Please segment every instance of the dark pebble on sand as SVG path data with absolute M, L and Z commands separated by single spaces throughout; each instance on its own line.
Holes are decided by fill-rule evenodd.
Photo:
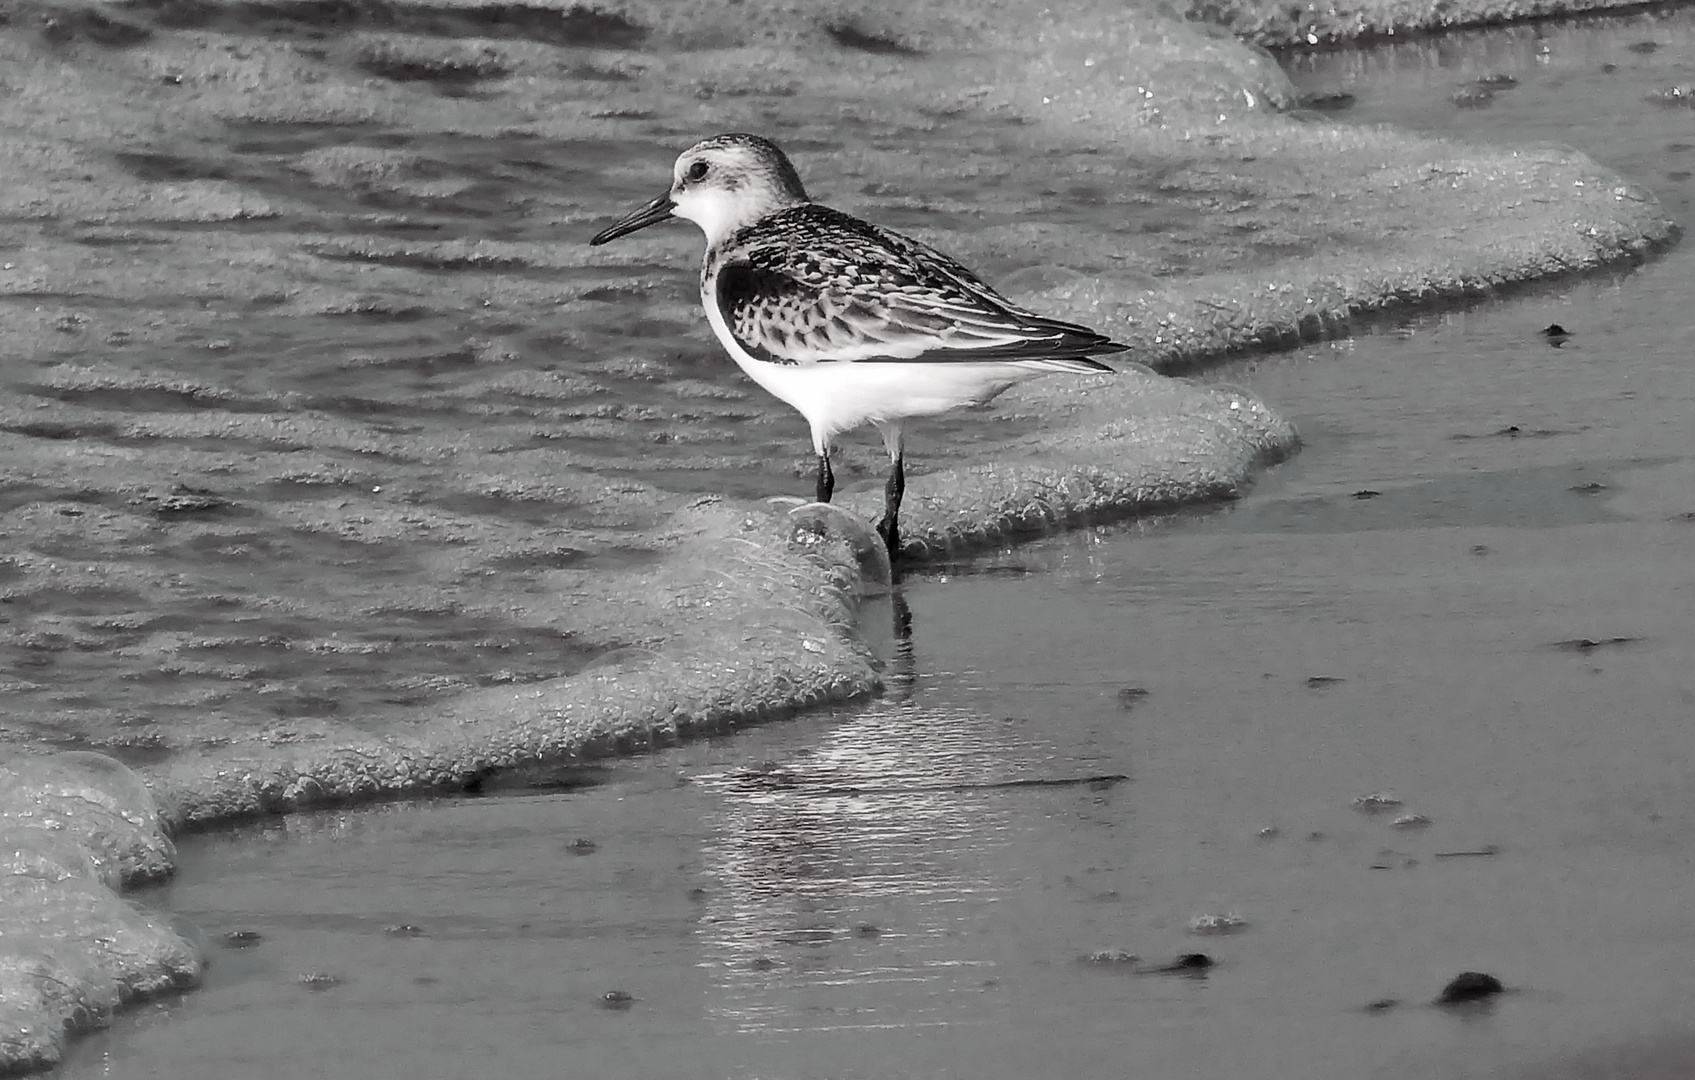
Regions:
M 1434 858 L 1443 859 L 1479 857 L 1492 857 L 1498 854 L 1500 849 L 1497 845 L 1490 844 L 1480 848 L 1467 850 L 1443 851 L 1434 853 Z
M 602 995 L 599 1001 L 600 1007 L 614 1011 L 624 1011 L 629 1009 L 636 1000 L 630 993 L 620 990 L 611 990 Z
M 1457 1004 L 1482 1000 L 1503 992 L 1505 988 L 1499 979 L 1486 973 L 1469 971 L 1461 973 L 1448 982 L 1437 999 L 1438 1004 Z
M 257 945 L 263 940 L 263 936 L 259 931 L 250 929 L 237 929 L 223 933 L 222 940 L 224 947 L 232 949 L 243 949 L 252 947 Z
M 598 850 L 598 846 L 594 841 L 584 838 L 578 838 L 566 846 L 565 850 L 569 854 L 581 856 L 592 854 Z
M 1552 323 L 1540 331 L 1541 336 L 1551 339 L 1563 339 L 1568 338 L 1572 335 L 1563 326 L 1557 323 Z
M 1583 638 L 1565 640 L 1553 643 L 1553 647 L 1565 651 L 1587 653 L 1599 648 L 1630 645 L 1638 642 L 1642 639 L 1635 637 L 1615 637 L 1601 640 Z

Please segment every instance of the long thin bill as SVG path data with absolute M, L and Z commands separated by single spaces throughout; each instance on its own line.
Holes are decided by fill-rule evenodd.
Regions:
M 588 241 L 591 246 L 598 246 L 651 225 L 664 221 L 672 217 L 675 206 L 668 193 L 645 205 L 596 235 Z

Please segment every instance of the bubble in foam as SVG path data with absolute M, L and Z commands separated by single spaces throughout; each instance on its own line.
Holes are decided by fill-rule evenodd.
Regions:
M 119 815 L 132 824 L 141 827 L 154 827 L 159 817 L 158 807 L 151 792 L 135 773 L 122 763 L 106 755 L 88 751 L 67 751 L 43 757 L 25 759 L 4 770 L 17 778 L 18 783 L 43 792 L 93 803 Z
M 45 829 L 61 834 L 72 844 L 81 846 L 96 868 L 96 879 L 107 882 L 135 882 L 166 877 L 174 870 L 175 848 L 163 829 L 159 810 L 150 790 L 133 771 L 111 757 L 87 751 L 73 751 L 38 757 L 19 757 L 0 767 L 0 836 L 21 828 Z
M 790 543 L 805 548 L 821 549 L 831 545 L 838 545 L 859 571 L 862 592 L 869 595 L 886 591 L 893 579 L 892 568 L 884 541 L 870 522 L 834 504 L 813 502 L 800 504 L 787 511 Z

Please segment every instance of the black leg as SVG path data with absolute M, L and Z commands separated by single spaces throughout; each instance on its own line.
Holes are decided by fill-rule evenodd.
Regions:
M 904 490 L 904 455 L 897 452 L 885 489 L 885 514 L 876 529 L 884 539 L 891 561 L 897 559 L 900 549 L 898 514 Z
M 818 456 L 818 468 L 816 492 L 816 502 L 829 503 L 833 494 L 834 478 L 827 450 Z

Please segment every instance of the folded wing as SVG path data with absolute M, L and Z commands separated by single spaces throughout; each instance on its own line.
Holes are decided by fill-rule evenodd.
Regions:
M 786 243 L 757 243 L 729 251 L 717 269 L 716 300 L 727 327 L 745 351 L 758 359 L 781 364 L 840 362 L 901 363 L 1022 362 L 1063 370 L 1086 371 L 1112 370 L 1088 358 L 1091 354 L 1119 352 L 1127 348 L 1085 327 L 1040 316 L 1012 304 L 954 261 L 920 243 L 812 204 Z

